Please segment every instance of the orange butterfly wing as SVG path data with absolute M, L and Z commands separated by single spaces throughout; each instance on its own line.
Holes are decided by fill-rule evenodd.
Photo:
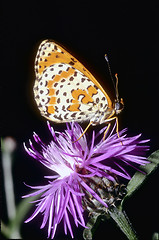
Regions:
M 42 75 L 44 70 L 51 65 L 57 63 L 65 63 L 70 65 L 81 72 L 95 84 L 103 93 L 107 99 L 109 109 L 112 109 L 112 103 L 108 95 L 99 83 L 89 71 L 74 57 L 63 48 L 59 45 L 53 41 L 48 40 L 44 40 L 40 45 L 36 56 L 35 63 L 35 69 L 36 77 L 38 78 Z

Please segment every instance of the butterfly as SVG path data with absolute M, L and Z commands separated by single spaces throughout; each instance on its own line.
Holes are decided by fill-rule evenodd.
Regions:
M 44 40 L 39 46 L 35 60 L 35 71 L 36 77 L 34 87 L 34 92 L 35 100 L 42 116 L 54 122 L 60 123 L 76 121 L 78 122 L 89 121 L 89 123 L 82 135 L 85 133 L 90 125 L 96 125 L 104 123 L 109 123 L 116 118 L 117 124 L 117 134 L 118 132 L 118 120 L 117 116 L 122 110 L 124 106 L 122 98 L 119 101 L 118 88 L 118 78 L 116 74 L 116 98 L 114 102 L 112 102 L 107 93 L 96 79 L 78 60 L 62 47 L 58 44 L 51 40 Z M 109 61 L 106 55 L 106 60 Z M 109 70 L 111 69 L 108 63 Z

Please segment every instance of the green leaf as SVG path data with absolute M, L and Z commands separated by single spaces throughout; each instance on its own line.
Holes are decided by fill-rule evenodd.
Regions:
M 123 199 L 121 203 L 121 208 L 122 210 L 122 206 L 125 200 L 126 199 L 132 195 L 135 191 L 139 189 L 148 176 L 158 167 L 159 163 L 159 150 L 157 150 L 149 156 L 147 160 L 151 163 L 146 164 L 145 166 L 141 166 L 140 169 L 146 173 L 144 174 L 140 172 L 136 172 L 132 178 L 129 182 L 127 186 L 127 193 Z
M 106 214 L 94 214 L 90 219 L 87 224 L 88 229 L 84 229 L 83 234 L 83 238 L 86 240 L 92 240 L 95 232 L 99 225 L 101 221 L 105 221 L 110 219 L 111 218 L 113 219 L 122 232 L 126 235 L 129 240 L 137 240 L 137 237 L 135 232 L 125 212 L 123 211 L 122 211 L 116 207 L 113 207 L 109 209 L 104 213 Z
M 132 227 L 132 226 L 125 212 L 123 211 L 122 211 L 116 207 L 115 207 L 111 209 L 109 209 L 109 211 L 110 215 L 114 221 L 115 221 L 117 225 L 121 230 L 127 237 L 130 240 L 136 240 L 138 239 L 134 230 Z
M 89 222 L 88 220 L 87 227 L 89 228 L 85 228 L 83 232 L 83 238 L 86 240 L 92 240 L 93 238 L 93 236 L 101 221 L 101 220 L 105 220 L 106 219 L 106 215 L 100 214 L 93 214 L 91 218 L 90 216 Z
M 32 197 L 28 198 L 21 200 L 21 201 L 18 206 L 16 210 L 16 214 L 14 218 L 10 221 L 8 225 L 6 225 L 2 224 L 2 228 L 1 230 L 5 237 L 13 239 L 12 238 L 12 237 L 15 238 L 14 236 L 20 231 L 21 224 L 22 224 L 26 215 L 32 206 L 32 204 L 30 204 L 30 202 L 37 199 L 37 196 Z
M 21 200 L 20 204 L 18 205 L 16 213 L 16 217 L 13 219 L 11 224 L 13 225 L 11 226 L 20 226 L 23 222 L 26 216 L 26 215 L 32 207 L 33 206 L 30 202 L 35 200 L 40 196 L 36 196 L 38 195 L 31 197 Z

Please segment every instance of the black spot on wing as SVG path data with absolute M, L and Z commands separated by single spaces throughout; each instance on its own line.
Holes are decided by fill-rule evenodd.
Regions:
M 70 117 L 75 118 L 77 113 L 74 113 L 70 115 L 72 116 Z
M 75 63 L 72 61 L 70 61 L 69 64 L 73 66 Z
M 64 115 L 64 119 L 68 119 L 68 117 L 69 113 L 67 113 Z

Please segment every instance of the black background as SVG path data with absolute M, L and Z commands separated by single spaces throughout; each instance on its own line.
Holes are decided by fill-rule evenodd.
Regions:
M 158 1 L 147 1 L 142 4 L 126 1 L 53 1 L 37 2 L 33 4 L 28 4 L 28 2 L 3 1 L 3 8 L 1 14 L 1 62 L 1 94 L 2 98 L 1 111 L 1 125 L 2 137 L 11 136 L 17 141 L 17 148 L 14 156 L 15 158 L 13 169 L 15 183 L 16 203 L 20 201 L 22 195 L 31 191 L 23 185 L 23 182 L 33 185 L 39 185 L 39 181 L 43 184 L 42 176 L 45 175 L 45 170 L 27 155 L 23 149 L 23 142 L 27 142 L 32 136 L 33 131 L 37 132 L 43 140 L 47 140 L 47 133 L 46 120 L 41 117 L 34 101 L 32 89 L 34 82 L 34 60 L 37 49 L 40 42 L 45 39 L 53 39 L 62 44 L 74 54 L 94 75 L 106 90 L 113 101 L 115 96 L 113 87 L 104 57 L 105 52 L 108 54 L 113 74 L 118 73 L 119 81 L 119 90 L 120 96 L 124 98 L 125 107 L 123 112 L 119 118 L 120 129 L 128 127 L 131 136 L 142 132 L 144 139 L 151 139 L 150 146 L 150 153 L 159 148 L 158 106 L 159 74 L 159 62 L 158 58 L 159 54 L 159 8 Z M 158 230 L 157 227 L 156 218 L 159 213 L 158 203 L 159 199 L 158 184 L 159 175 L 157 171 L 149 179 L 139 192 L 128 201 L 126 207 L 127 213 L 134 227 L 141 239 L 151 239 L 152 233 Z M 22 233 L 25 239 L 35 238 L 40 239 L 45 238 L 46 234 L 45 230 L 39 230 L 40 225 L 39 220 L 36 220 L 22 226 Z M 96 240 L 99 233 L 103 232 L 104 239 L 124 239 L 124 236 L 110 223 L 103 223 L 97 233 Z M 53 124 L 56 130 L 64 128 L 64 125 Z M 69 237 L 59 238 L 58 232 L 55 239 L 69 239 Z M 77 239 L 81 239 L 81 233 L 75 235 Z

